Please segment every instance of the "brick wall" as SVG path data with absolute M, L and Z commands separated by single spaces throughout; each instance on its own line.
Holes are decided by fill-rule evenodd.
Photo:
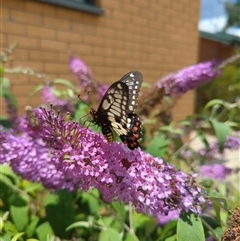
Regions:
M 51 77 L 59 77 L 68 79 L 76 83 L 76 80 L 68 68 L 68 51 L 71 50 L 72 54 L 84 60 L 90 68 L 99 82 L 109 84 L 117 80 L 127 72 L 134 69 L 139 70 L 143 73 L 144 81 L 152 83 L 169 73 L 197 62 L 198 52 L 198 23 L 199 1 L 185 0 L 174 1 L 164 0 L 134 0 L 130 1 L 124 0 L 99 0 L 101 7 L 104 11 L 104 15 L 98 16 L 36 1 L 24 0 L 2 1 L 1 12 L 1 25 L 2 41 L 1 46 L 6 47 L 17 40 L 21 44 L 14 53 L 14 59 L 8 65 L 13 66 L 28 66 Z M 39 96 L 30 97 L 27 92 L 42 81 L 34 77 L 24 76 L 11 76 L 12 88 L 18 99 L 20 109 L 23 110 L 25 105 L 37 106 L 41 102 Z M 179 119 L 193 112 L 194 92 L 185 95 L 179 100 L 174 113 L 175 119 Z

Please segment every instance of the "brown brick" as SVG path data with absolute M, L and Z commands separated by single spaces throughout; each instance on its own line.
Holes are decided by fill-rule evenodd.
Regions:
M 67 43 L 55 41 L 47 40 L 41 40 L 41 49 L 47 51 L 59 51 L 63 52 L 68 50 L 67 45 Z
M 10 18 L 10 10 L 6 8 L 1 7 L 1 10 L 0 15 L 1 21 L 6 21 L 4 20 L 8 21 Z
M 114 49 L 101 47 L 93 46 L 93 54 L 97 56 L 111 57 L 114 56 L 114 51 L 115 51 Z
M 14 60 L 14 66 L 16 67 L 29 68 L 33 69 L 33 70 L 38 72 L 42 72 L 43 68 L 43 63 L 38 62 L 26 61 L 22 61 Z
M 132 15 L 125 13 L 121 12 L 123 11 L 117 10 L 112 10 L 112 17 L 115 19 L 121 19 L 121 21 L 125 23 L 129 23 L 131 20 L 130 16 Z
M 25 85 L 17 84 L 13 83 L 11 87 L 11 89 L 14 95 L 22 96 L 26 96 L 30 94 L 29 93 L 33 90 L 34 86 L 32 85 Z
M 93 54 L 93 46 L 89 45 L 81 44 L 82 45 L 74 44 L 70 44 L 69 49 L 73 56 L 76 56 L 77 54 L 80 55 L 88 55 Z
M 63 30 L 68 31 L 70 30 L 71 22 L 67 20 L 64 20 L 56 18 L 45 16 L 43 18 L 44 26 L 48 28 L 55 29 Z
M 45 65 L 44 69 L 46 74 L 52 74 L 57 75 L 54 77 L 59 77 L 62 73 L 66 73 L 66 71 L 68 68 L 67 62 L 66 64 L 54 63 L 46 63 L 43 65 Z
M 58 7 L 57 10 L 57 14 L 56 16 L 61 19 L 65 19 L 69 21 L 70 20 L 72 22 L 79 22 L 83 21 L 85 13 L 78 10 L 69 9 L 62 7 Z
M 57 12 L 57 8 L 59 8 L 55 5 L 54 7 L 54 5 L 42 2 L 35 1 L 29 0 L 25 1 L 24 1 L 26 5 L 25 7 L 26 11 L 27 11 L 33 14 L 43 14 L 47 16 L 56 16 Z
M 1 7 L 12 9 L 24 10 L 25 8 L 25 4 L 26 4 L 24 0 L 13 0 L 9 1 L 2 1 L 1 3 Z
M 105 23 L 105 27 L 108 28 L 116 30 L 121 30 L 121 31 L 125 28 L 125 24 L 121 21 L 118 20 L 120 19 L 112 19 L 108 18 L 110 19 L 106 19 Z
M 93 34 L 94 32 L 94 26 L 84 24 L 81 22 L 72 22 L 71 24 L 72 28 L 72 32 L 78 34 L 83 34 L 81 35 L 88 34 Z
M 86 57 L 82 60 L 85 61 L 87 63 L 89 62 L 90 63 L 94 66 L 95 65 L 97 66 L 105 63 L 105 62 L 103 57 L 94 56 L 90 55 L 92 56 L 84 56 Z
M 57 31 L 57 39 L 62 42 L 73 43 L 78 43 L 78 44 L 82 42 L 83 40 L 83 36 L 81 34 L 68 31 L 69 32 L 63 31 Z
M 55 39 L 56 37 L 56 30 L 49 29 L 40 27 L 31 26 L 27 26 L 27 32 L 28 36 L 33 37 L 48 39 Z
M 93 35 L 85 35 L 84 34 L 82 43 L 86 45 L 93 45 L 102 46 L 104 42 L 105 39 L 103 38 L 98 38 L 97 36 Z
M 114 0 L 110 0 L 112 1 L 106 1 L 106 5 L 105 3 L 104 5 L 105 1 L 102 1 L 103 5 L 102 7 L 103 9 L 107 9 L 108 8 L 112 10 L 113 9 L 120 9 L 122 5 L 120 1 Z
M 26 60 L 26 62 L 29 58 L 29 50 L 18 48 L 16 48 L 13 53 L 13 58 L 17 60 Z
M 49 52 L 37 50 L 32 50 L 29 55 L 29 59 L 36 62 L 40 61 L 41 62 L 57 62 L 58 60 L 58 54 L 54 52 Z
M 21 48 L 34 49 L 39 48 L 40 44 L 40 40 L 36 38 L 30 38 L 25 36 L 24 38 L 24 36 L 12 35 L 8 35 L 7 38 L 8 43 L 10 44 L 14 42 L 18 42 L 19 43 L 19 47 Z
M 5 76 L 9 78 L 10 82 L 11 83 L 15 83 L 20 85 L 24 85 L 29 84 L 29 76 L 24 74 L 6 74 Z M 14 66 L 15 68 L 15 65 Z
M 59 53 L 57 54 L 58 58 L 57 56 L 58 60 L 58 62 L 63 63 L 69 64 L 68 63 L 69 59 L 70 55 L 71 55 L 75 56 L 73 52 L 72 54 L 69 48 L 69 54 L 68 52 L 64 53 L 65 52 L 61 53 Z
M 29 24 L 29 20 L 31 23 L 31 25 L 41 25 L 43 21 L 41 15 L 31 14 L 33 13 L 27 13 L 26 11 L 22 12 L 17 10 L 12 10 L 11 13 L 11 17 L 14 22 L 22 23 L 27 24 Z
M 22 36 L 26 35 L 27 30 L 27 26 L 25 25 L 9 22 L 2 22 L 1 27 L 1 33 L 13 34 L 17 34 L 21 36 Z

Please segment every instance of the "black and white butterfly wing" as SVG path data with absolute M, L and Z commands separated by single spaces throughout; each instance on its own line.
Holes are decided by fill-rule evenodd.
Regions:
M 128 88 L 128 104 L 127 113 L 131 113 L 136 111 L 135 110 L 138 104 L 138 97 L 139 93 L 143 80 L 143 78 L 141 72 L 137 71 L 134 71 L 130 72 L 121 78 L 119 81 L 126 84 Z
M 92 113 L 94 122 L 102 127 L 102 131 L 104 135 L 109 142 L 112 142 L 113 136 L 111 128 L 118 134 L 123 142 L 127 144 L 129 148 L 133 149 L 139 146 L 137 141 L 141 135 L 141 130 L 139 125 L 139 131 L 135 132 L 134 133 L 133 128 L 136 123 L 141 124 L 137 116 L 134 112 L 137 106 L 138 102 L 138 95 L 143 80 L 142 75 L 139 71 L 132 71 L 125 75 L 118 81 L 111 85 L 103 97 L 101 102 L 97 111 Z M 129 144 L 132 144 L 130 148 Z M 136 143 L 133 145 L 132 143 Z

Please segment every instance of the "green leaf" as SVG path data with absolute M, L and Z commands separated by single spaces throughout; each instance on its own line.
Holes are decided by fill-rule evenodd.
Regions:
M 129 233 L 126 233 L 124 240 L 125 241 L 136 241 L 136 238 L 134 234 L 127 232 Z
M 68 235 L 65 230 L 67 227 L 75 221 L 74 217 L 75 211 L 74 213 L 73 197 L 73 193 L 68 192 L 64 190 L 62 190 L 57 192 L 54 196 L 58 198 L 54 198 L 53 195 L 48 195 L 47 199 L 51 199 L 52 200 L 51 204 L 49 201 L 47 206 L 46 207 L 46 218 L 50 224 L 56 236 L 67 239 Z
M 8 176 L 9 177 L 14 180 L 15 179 L 17 179 L 16 176 L 9 165 L 10 164 L 5 165 L 0 165 L 0 174 L 2 179 L 2 175 Z
M 33 95 L 37 92 L 41 90 L 42 90 L 45 85 L 41 84 L 40 84 L 36 86 L 30 91 L 29 95 L 32 96 Z
M 93 189 L 88 192 L 86 192 L 82 193 L 82 197 L 83 199 L 87 204 L 89 208 L 90 212 L 90 214 L 93 214 L 94 215 L 100 211 L 102 207 L 101 206 L 98 199 L 99 197 L 99 193 L 97 189 Z
M 205 146 L 206 147 L 210 146 L 209 145 L 208 140 L 207 141 L 206 137 L 202 131 L 197 131 L 197 134 L 199 138 L 203 143 Z
M 106 229 L 108 230 L 103 230 L 100 232 L 99 239 L 97 240 L 102 241 L 122 241 L 122 240 L 119 233 L 114 229 L 110 228 Z
M 25 232 L 20 232 L 22 233 L 19 233 L 15 235 L 14 236 L 11 240 L 12 241 L 16 241 L 25 234 L 23 233 Z
M 169 221 L 164 227 L 162 231 L 160 236 L 160 240 L 166 241 L 165 240 L 168 238 L 174 235 L 175 233 L 176 235 L 177 224 L 177 220 L 171 220 L 173 221 Z
M 125 207 L 125 205 L 121 204 L 118 202 L 112 202 L 112 204 L 111 204 L 113 207 L 117 212 L 117 213 L 121 220 L 125 220 L 127 213 Z
M 182 212 L 178 221 L 177 226 L 177 240 L 180 241 L 205 241 L 205 237 L 204 235 L 203 226 L 201 220 L 198 216 L 193 213 L 190 213 Z
M 27 241 L 40 241 L 38 239 L 30 238 L 30 239 L 25 240 Z
M 48 239 L 54 235 L 54 234 L 52 229 L 49 223 L 47 222 L 46 222 L 42 224 L 37 227 L 36 232 L 37 235 L 39 240 L 42 241 L 50 240 Z
M 61 84 L 66 86 L 75 91 L 76 91 L 76 86 L 75 86 L 68 80 L 60 78 L 55 78 L 57 79 L 53 79 L 53 83 L 56 84 Z
M 163 241 L 177 241 L 177 235 L 176 234 L 174 235 L 170 237 L 169 237 L 165 240 Z
M 91 227 L 89 222 L 83 221 L 79 221 L 77 222 L 76 222 L 70 225 L 66 228 L 66 231 L 68 231 L 74 228 L 77 228 L 82 227 L 87 228 Z
M 146 152 L 156 157 L 163 157 L 167 150 L 167 148 L 169 144 L 169 140 L 168 140 L 163 136 L 159 136 L 154 138 L 150 142 L 147 147 Z
M 210 119 L 210 121 L 212 124 L 214 130 L 216 134 L 218 141 L 220 150 L 221 149 L 223 149 L 225 142 L 230 130 L 230 128 L 227 124 L 220 122 L 215 119 Z
M 224 105 L 225 101 L 224 101 L 220 99 L 214 99 L 210 101 L 205 105 L 204 110 L 211 108 L 212 106 L 219 105 Z
M 208 197 L 211 202 L 215 205 L 217 205 L 221 208 L 222 208 L 227 211 L 228 211 L 228 207 L 226 198 L 220 197 L 216 197 L 210 196 Z
M 7 221 L 4 222 L 4 228 L 5 232 L 11 236 L 11 237 L 16 234 L 18 233 L 18 231 L 13 223 L 7 220 Z
M 34 235 L 37 225 L 39 221 L 39 217 L 37 216 L 31 215 L 30 218 L 30 220 L 28 225 L 25 231 L 26 231 L 26 236 L 28 237 L 32 237 Z
M 2 230 L 4 226 L 4 222 L 1 216 L 0 218 L 0 233 L 2 233 Z
M 16 227 L 18 231 L 22 231 L 27 227 L 28 221 L 28 206 L 18 207 L 14 206 L 10 206 L 10 210 L 11 216 Z

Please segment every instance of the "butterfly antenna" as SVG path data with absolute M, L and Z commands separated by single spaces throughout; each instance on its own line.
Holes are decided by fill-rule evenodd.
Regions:
M 81 98 L 80 94 L 78 94 L 78 98 L 91 109 L 93 108 L 85 101 Z M 89 93 L 89 91 L 87 92 Z M 89 95 L 90 94 L 88 94 L 88 95 Z

